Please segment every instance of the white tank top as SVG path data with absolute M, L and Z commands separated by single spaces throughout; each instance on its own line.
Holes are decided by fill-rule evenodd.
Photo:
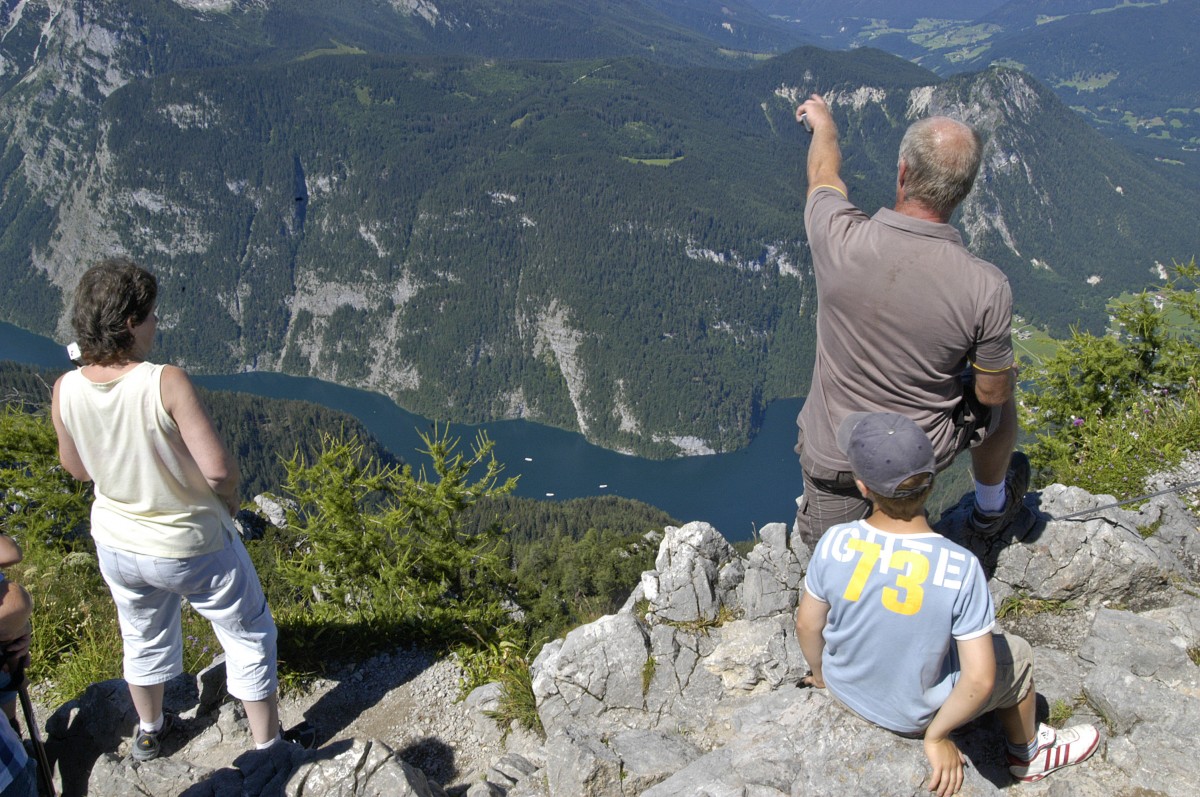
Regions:
M 60 417 L 94 483 L 95 500 L 91 512 L 91 532 L 97 543 L 113 549 L 166 558 L 188 558 L 222 549 L 233 522 L 221 499 L 212 490 L 183 441 L 176 424 L 162 404 L 160 385 L 163 366 L 142 362 L 118 378 L 106 383 L 92 383 L 78 370 L 67 373 L 62 380 L 59 401 Z

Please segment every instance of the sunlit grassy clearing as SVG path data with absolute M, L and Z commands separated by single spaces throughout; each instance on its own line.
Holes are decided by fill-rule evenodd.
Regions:
M 1165 4 L 1169 0 L 1159 0 L 1156 2 L 1130 2 L 1127 0 L 1111 7 L 1091 10 L 1088 13 L 1093 15 L 1107 13 L 1128 8 L 1147 7 L 1152 7 Z
M 1077 72 L 1069 78 L 1058 82 L 1057 87 L 1069 87 L 1079 91 L 1094 91 L 1104 88 L 1119 76 L 1119 72 L 1113 71 L 1100 73 L 1087 73 Z
M 675 158 L 637 158 L 625 156 L 621 156 L 621 159 L 631 163 L 641 164 L 662 167 L 667 167 L 682 160 L 687 156 L 682 156 Z
M 718 48 L 718 52 L 724 57 L 757 61 L 764 61 L 774 57 L 777 54 L 746 51 L 732 50 L 724 48 Z
M 928 49 L 944 49 L 956 47 L 968 47 L 984 42 L 1000 31 L 999 26 L 988 24 L 980 24 L 962 28 L 949 26 L 930 31 L 922 31 L 916 30 L 908 36 L 910 41 Z
M 1015 316 L 1013 342 L 1014 350 L 1018 359 L 1027 358 L 1035 362 L 1040 362 L 1053 355 L 1061 343 L 1043 330 L 1032 325 L 1025 323 L 1019 316 Z
M 318 57 L 329 56 L 360 55 L 367 54 L 365 50 L 356 47 L 345 45 L 335 40 L 332 42 L 336 46 L 329 48 L 319 48 L 308 52 L 298 57 L 295 61 L 303 61 Z
M 991 48 L 991 43 L 986 43 L 974 48 L 964 48 L 954 52 L 945 54 L 946 59 L 950 62 L 957 63 L 975 59 Z

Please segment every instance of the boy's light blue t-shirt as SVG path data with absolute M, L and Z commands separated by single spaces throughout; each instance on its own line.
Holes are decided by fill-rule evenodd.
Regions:
M 836 697 L 866 719 L 899 733 L 923 732 L 954 686 L 960 669 L 952 639 L 968 640 L 990 632 L 995 624 L 994 607 L 981 566 L 974 554 L 936 533 L 904 535 L 885 532 L 862 520 L 831 527 L 820 539 L 805 578 L 805 589 L 812 597 L 829 604 L 822 667 L 825 684 Z

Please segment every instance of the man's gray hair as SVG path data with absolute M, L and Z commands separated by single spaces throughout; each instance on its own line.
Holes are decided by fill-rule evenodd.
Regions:
M 905 133 L 900 146 L 899 161 L 908 165 L 904 184 L 906 198 L 913 200 L 948 218 L 969 193 L 980 167 L 983 145 L 980 135 L 971 125 L 945 117 L 931 117 L 914 122 Z

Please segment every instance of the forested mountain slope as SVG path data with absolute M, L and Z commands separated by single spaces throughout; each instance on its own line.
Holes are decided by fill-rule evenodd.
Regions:
M 547 62 L 362 53 L 361 29 L 329 14 L 323 45 L 298 56 L 247 30 L 249 15 L 193 15 L 165 2 L 64 7 L 31 39 L 38 2 L 10 7 L 3 44 L 8 88 L 0 98 L 0 277 L 7 282 L 0 313 L 8 321 L 67 340 L 64 308 L 80 272 L 99 255 L 123 251 L 148 263 L 160 277 L 163 355 L 199 371 L 280 370 L 380 390 L 419 414 L 458 422 L 520 416 L 578 431 L 606 446 L 653 455 L 737 448 L 751 436 L 768 400 L 804 393 L 811 363 L 812 287 L 801 219 L 806 138 L 792 118 L 796 100 L 818 90 L 831 97 L 843 134 L 851 193 L 868 211 L 891 202 L 898 138 L 910 118 L 932 111 L 954 112 L 978 124 L 989 138 L 984 174 L 961 216 L 970 246 L 1011 274 L 1019 311 L 1060 331 L 1072 323 L 1102 324 L 1106 297 L 1155 279 L 1154 262 L 1195 252 L 1198 198 L 1160 180 L 1091 131 L 1046 89 L 1017 72 L 1000 71 L 943 79 L 874 49 L 842 54 L 801 48 L 749 68 L 687 67 L 633 57 Z M 284 10 L 270 3 L 262 22 L 292 47 L 301 35 Z
M 1007 4 L 996 17 L 1006 26 L 985 50 L 959 63 L 957 69 L 978 69 L 997 62 L 1022 67 L 1053 88 L 1061 99 L 1084 115 L 1097 128 L 1121 143 L 1150 154 L 1166 164 L 1184 166 L 1193 181 L 1200 175 L 1200 44 L 1200 0 L 1171 0 L 1162 3 L 1120 4 L 1090 3 L 1097 10 L 1069 12 L 1070 5 L 1058 16 L 1042 17 L 1042 23 L 1019 24 L 1036 13 L 1054 13 L 1043 5 L 1026 1 Z

